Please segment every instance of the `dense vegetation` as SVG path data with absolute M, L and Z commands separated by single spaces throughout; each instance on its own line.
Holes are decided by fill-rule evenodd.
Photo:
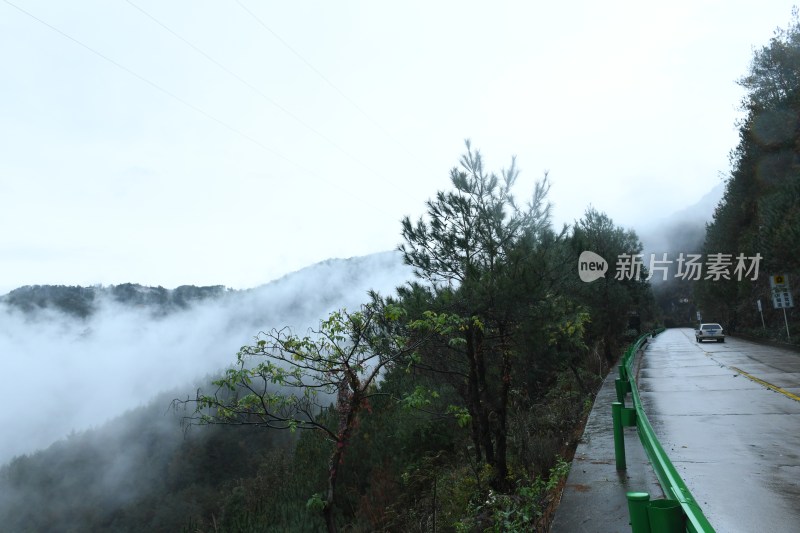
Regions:
M 556 230 L 550 225 L 546 177 L 536 186 L 529 202 L 521 207 L 511 193 L 518 173 L 514 165 L 499 175 L 485 171 L 480 154 L 469 148 L 451 177 L 452 187 L 428 201 L 426 214 L 417 221 L 403 220 L 401 253 L 417 277 L 391 295 L 372 294 L 360 310 L 335 312 L 306 337 L 279 329 L 262 334 L 254 345 L 243 347 L 237 364 L 185 402 L 184 421 L 199 423 L 184 440 L 174 417 L 163 415 L 164 402 L 130 414 L 110 426 L 76 435 L 34 455 L 17 458 L 0 470 L 0 516 L 17 531 L 331 531 L 546 531 L 579 429 L 596 390 L 627 338 L 654 322 L 648 284 L 609 276 L 590 284 L 579 281 L 575 267 L 581 250 L 593 250 L 607 257 L 642 250 L 635 233 L 618 228 L 607 216 L 592 209 L 572 227 Z
M 231 428 L 217 428 L 202 432 L 189 432 L 184 439 L 178 415 L 164 410 L 170 399 L 162 395 L 145 407 L 141 407 L 98 429 L 73 434 L 45 450 L 17 458 L 0 469 L 0 515 L 3 531 L 70 532 L 101 531 L 181 531 L 194 517 L 217 511 L 223 494 L 253 475 L 253 468 L 272 455 L 279 461 L 283 454 L 290 455 L 295 439 L 283 433 L 235 431 Z
M 727 324 L 729 328 L 786 340 L 783 312 L 773 310 L 769 279 L 771 274 L 787 274 L 795 289 L 800 281 L 800 196 L 800 22 L 796 8 L 787 29 L 779 29 L 767 45 L 755 51 L 750 70 L 739 82 L 747 91 L 741 107 L 746 114 L 739 126 L 739 143 L 731 155 L 732 170 L 726 184 L 725 195 L 706 231 L 704 254 L 719 253 L 730 254 L 734 259 L 740 254 L 751 257 L 759 253 L 762 258 L 758 278 L 737 279 L 732 273 L 729 279 L 699 281 L 695 290 L 700 310 L 705 318 Z M 798 322 L 794 311 L 788 310 L 790 329 L 797 331 Z M 760 299 L 763 307 L 766 330 L 763 326 L 755 303 Z

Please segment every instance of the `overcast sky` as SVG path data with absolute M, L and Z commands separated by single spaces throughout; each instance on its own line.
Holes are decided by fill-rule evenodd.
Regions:
M 400 241 L 400 218 L 422 214 L 425 200 L 449 185 L 448 176 L 469 137 L 482 152 L 490 169 L 501 169 L 516 155 L 521 170 L 517 194 L 525 199 L 545 170 L 549 170 L 555 224 L 578 219 L 590 203 L 621 225 L 634 226 L 691 205 L 715 186 L 728 171 L 728 154 L 738 141 L 735 123 L 742 91 L 734 82 L 746 73 L 754 47 L 766 45 L 776 27 L 788 25 L 792 1 L 573 2 L 311 2 L 103 0 L 48 1 L 0 0 L 0 294 L 25 284 L 113 284 L 129 282 L 163 286 L 221 284 L 236 288 L 252 287 L 325 258 L 362 255 L 394 248 Z

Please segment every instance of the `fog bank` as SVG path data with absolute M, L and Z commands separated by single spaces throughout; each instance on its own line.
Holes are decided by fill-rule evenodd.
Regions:
M 261 330 L 286 326 L 302 331 L 317 324 L 331 310 L 342 307 L 354 309 L 367 300 L 366 293 L 370 288 L 387 295 L 411 277 L 411 270 L 403 264 L 399 253 L 388 252 L 364 257 L 319 263 L 258 288 L 245 291 L 228 291 L 216 299 L 203 301 L 165 315 L 154 314 L 149 308 L 123 305 L 110 299 L 99 300 L 92 315 L 82 319 L 49 309 L 28 313 L 0 303 L 0 374 L 3 378 L 8 404 L 0 412 L 0 426 L 7 437 L 0 442 L 0 465 L 18 454 L 29 453 L 71 433 L 96 426 L 125 411 L 146 403 L 158 393 L 191 383 L 234 362 L 236 352 Z

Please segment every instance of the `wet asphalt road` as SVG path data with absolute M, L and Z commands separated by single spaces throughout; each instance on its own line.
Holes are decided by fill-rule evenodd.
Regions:
M 650 341 L 640 361 L 637 378 L 645 411 L 662 445 L 708 519 L 717 532 L 800 532 L 800 401 L 791 397 L 800 398 L 800 353 L 779 348 L 760 345 L 729 337 L 725 343 L 708 342 L 696 343 L 692 329 L 669 329 Z M 764 381 L 783 392 L 774 390 L 753 379 Z

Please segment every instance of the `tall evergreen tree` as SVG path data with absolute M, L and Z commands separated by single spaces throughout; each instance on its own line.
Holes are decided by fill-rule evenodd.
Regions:
M 511 191 L 519 172 L 513 159 L 509 168 L 498 175 L 486 172 L 481 155 L 467 142 L 467 151 L 461 159 L 461 166 L 451 170 L 452 191 L 438 192 L 435 198 L 427 202 L 427 214 L 414 223 L 407 217 L 402 221 L 402 232 L 405 243 L 399 247 L 406 261 L 423 283 L 417 286 L 416 294 L 425 293 L 436 307 L 437 319 L 446 321 L 450 326 L 441 330 L 449 340 L 442 347 L 443 357 L 426 361 L 429 370 L 462 377 L 462 383 L 456 385 L 462 392 L 470 418 L 473 443 L 477 460 L 484 460 L 493 467 L 493 485 L 500 489 L 507 479 L 507 412 L 516 352 L 513 337 L 520 325 L 545 301 L 548 289 L 543 272 L 533 272 L 551 263 L 535 260 L 551 249 L 547 246 L 557 240 L 550 227 L 550 205 L 546 199 L 548 185 L 547 178 L 536 184 L 530 203 L 522 209 L 518 206 Z M 456 363 L 449 356 L 452 351 L 457 354 Z
M 649 312 L 651 295 L 646 281 L 648 274 L 646 268 L 647 264 L 643 259 L 641 269 L 634 273 L 634 267 L 625 272 L 625 276 L 619 276 L 615 270 L 617 258 L 629 258 L 633 266 L 633 257 L 641 254 L 642 245 L 635 232 L 616 226 L 610 217 L 590 207 L 582 218 L 575 223 L 572 238 L 572 245 L 576 254 L 584 250 L 595 252 L 609 262 L 609 272 L 603 277 L 591 283 L 582 284 L 577 287 L 576 296 L 591 312 L 591 322 L 588 328 L 590 341 L 599 341 L 602 345 L 603 353 L 608 363 L 612 363 L 621 351 L 618 342 L 626 330 L 632 316 L 641 319 L 640 313 Z

